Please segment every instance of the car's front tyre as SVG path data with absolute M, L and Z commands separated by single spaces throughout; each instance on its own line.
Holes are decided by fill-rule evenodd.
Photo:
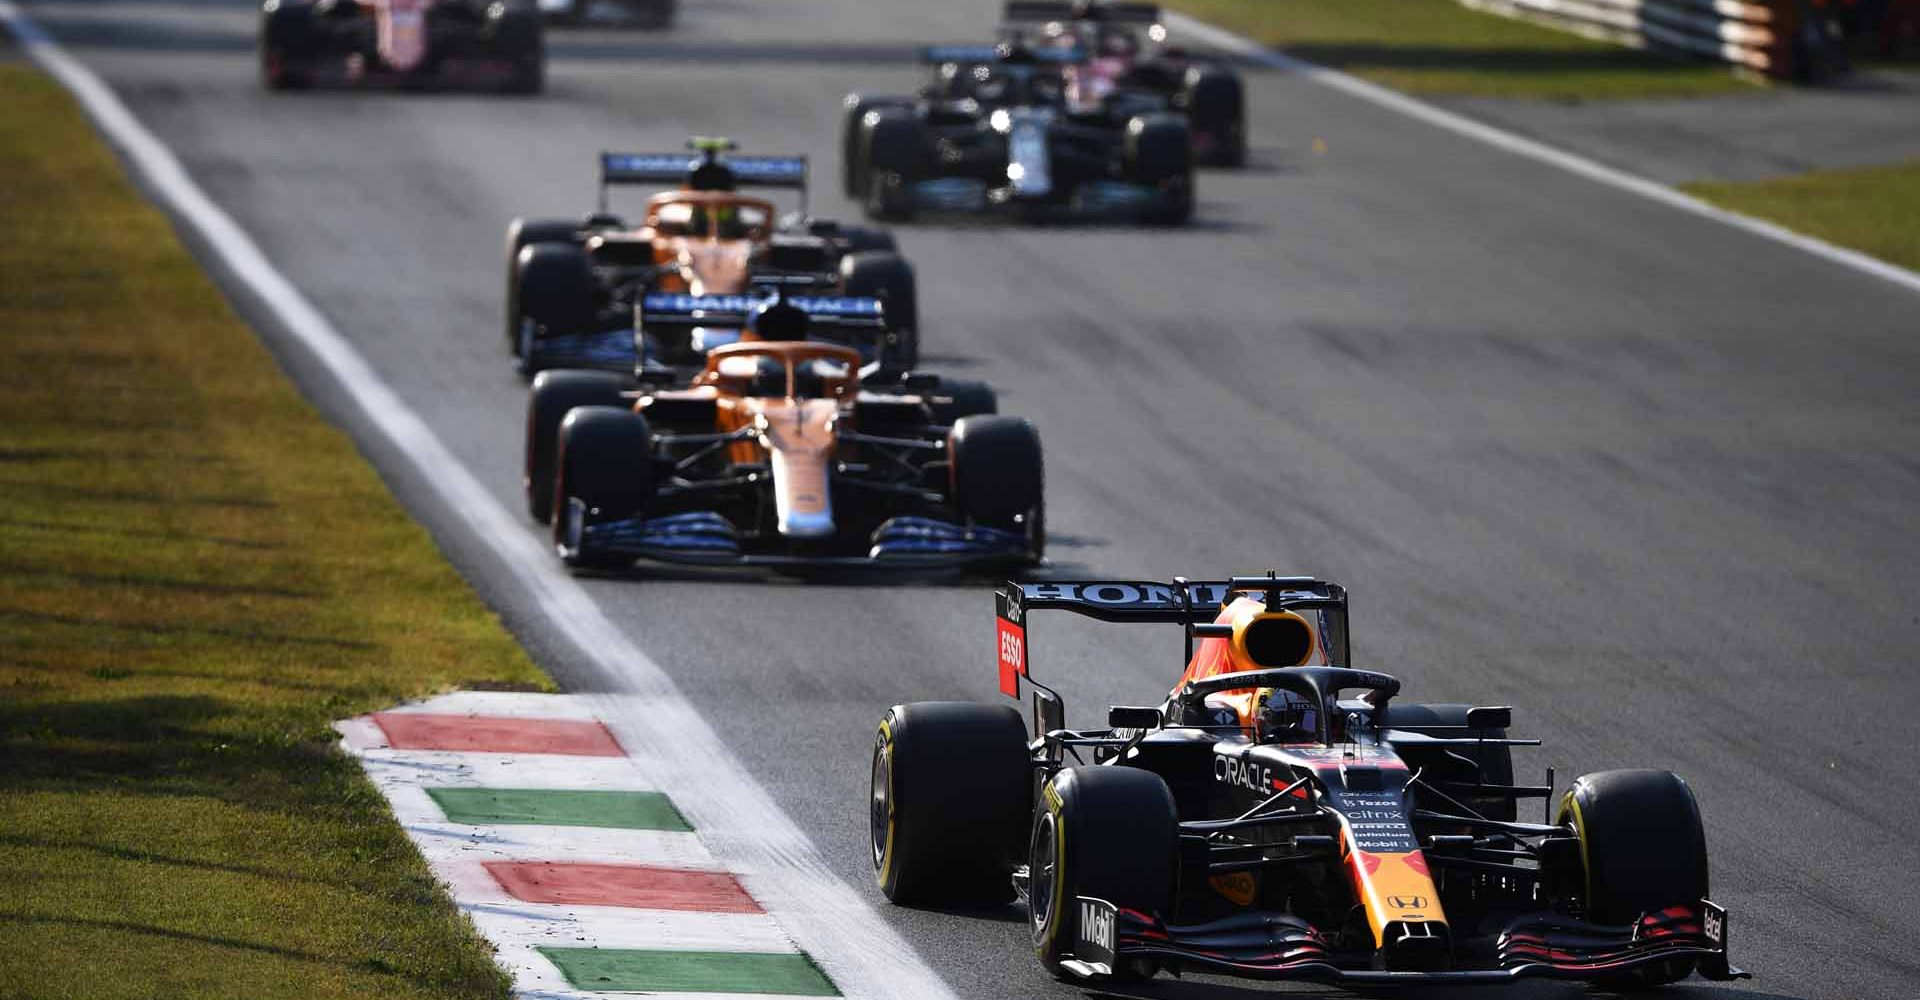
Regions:
M 1703 822 L 1688 783 L 1670 771 L 1647 769 L 1621 769 L 1585 775 L 1576 780 L 1562 799 L 1558 822 L 1573 829 L 1579 839 L 1585 869 L 1582 899 L 1587 919 L 1600 924 L 1632 924 L 1644 914 L 1675 906 L 1697 911 L 1709 890 L 1709 872 Z M 1631 986 L 1652 986 L 1678 981 L 1694 971 L 1695 959 L 1682 958 L 1636 967 L 1609 980 Z
M 1179 833 L 1177 808 L 1167 783 L 1154 772 L 1123 766 L 1085 766 L 1062 769 L 1044 786 L 1035 809 L 1029 845 L 1029 924 L 1036 956 L 1049 973 L 1066 980 L 1072 976 L 1061 963 L 1073 957 L 1079 934 L 1078 897 L 1101 899 L 1119 909 L 1170 917 L 1177 887 Z M 1113 972 L 1122 978 L 1152 970 L 1124 965 Z
M 879 725 L 873 749 L 869 805 L 871 854 L 879 887 L 892 903 L 907 905 L 1002 904 L 1012 898 L 1011 866 L 1020 855 L 1031 804 L 1031 766 L 1022 716 L 1013 707 L 956 702 L 920 702 L 891 707 Z

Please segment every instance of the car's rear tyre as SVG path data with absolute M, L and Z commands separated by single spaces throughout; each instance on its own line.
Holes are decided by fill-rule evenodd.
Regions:
M 843 100 L 843 112 L 841 176 L 843 191 L 849 198 L 860 199 L 866 190 L 864 162 L 864 133 L 867 114 L 875 109 L 907 106 L 911 103 L 902 98 L 869 98 L 857 93 L 849 93 Z
M 1498 744 L 1476 744 L 1446 747 L 1449 752 L 1472 762 L 1473 767 L 1463 764 L 1447 755 L 1430 762 L 1432 769 L 1425 776 L 1432 779 L 1504 785 L 1513 785 L 1513 767 L 1511 747 Z M 1388 706 L 1385 724 L 1394 729 L 1444 738 L 1458 738 L 1474 734 L 1465 730 L 1468 711 L 1473 707 L 1465 704 L 1394 704 Z M 1507 797 L 1457 795 L 1457 799 L 1486 818 L 1511 822 L 1518 818 L 1517 800 Z M 1503 729 L 1489 729 L 1483 734 L 1489 739 L 1504 739 L 1508 733 Z M 1423 757 L 1422 767 L 1428 763 Z
M 856 253 L 866 251 L 879 251 L 898 252 L 897 242 L 890 231 L 880 227 L 858 226 L 843 226 L 838 231 L 838 237 L 843 243 L 847 253 Z
M 871 855 L 878 885 L 891 902 L 904 905 L 1001 904 L 1012 898 L 1011 869 L 1024 852 L 1031 805 L 1032 772 L 1025 727 L 1018 711 L 1010 706 L 951 702 L 921 702 L 892 707 L 880 722 L 873 750 L 869 805 Z
M 937 386 L 927 392 L 929 407 L 933 423 L 950 427 L 965 417 L 997 414 L 997 393 L 989 384 L 978 380 L 942 378 Z
M 521 333 L 521 313 L 519 291 L 519 253 L 525 246 L 538 243 L 577 244 L 582 226 L 577 220 L 515 218 L 509 225 L 506 234 L 505 261 L 506 265 L 504 325 L 508 349 L 517 355 L 520 349 Z
M 499 13 L 494 30 L 493 48 L 501 56 L 511 60 L 516 68 L 502 85 L 504 92 L 520 94 L 534 94 L 543 90 L 545 74 L 544 26 L 540 12 L 536 8 L 507 6 Z
M 885 348 L 885 357 L 890 366 L 909 369 L 918 364 L 919 354 L 917 287 L 915 274 L 910 264 L 895 251 L 866 251 L 845 255 L 840 262 L 840 271 L 844 292 L 850 296 L 878 297 L 884 301 L 884 316 L 892 343 Z
M 864 177 L 865 209 L 871 217 L 883 220 L 904 220 L 912 217 L 914 210 L 912 185 L 923 175 L 927 150 L 925 127 L 909 112 L 889 108 L 870 112 L 863 120 L 860 161 Z
M 1584 902 L 1587 919 L 1604 924 L 1630 924 L 1647 912 L 1680 905 L 1696 912 L 1709 891 L 1709 869 L 1703 825 L 1695 798 L 1685 781 L 1671 772 L 1651 769 L 1621 769 L 1585 775 L 1575 781 L 1562 800 L 1558 823 L 1571 827 L 1578 836 L 1585 865 Z M 1634 969 L 1621 975 L 1617 981 L 1644 986 L 1675 982 L 1693 972 L 1694 959 L 1679 959 Z
M 1164 917 L 1170 913 L 1177 889 L 1179 832 L 1175 801 L 1165 781 L 1154 772 L 1123 766 L 1081 766 L 1060 770 L 1044 787 L 1035 807 L 1029 845 L 1029 924 L 1036 956 L 1048 971 L 1063 980 L 1071 977 L 1060 963 L 1072 955 L 1078 935 L 1079 909 L 1073 901 L 1082 896 L 1104 900 L 1116 907 Z M 1118 977 L 1152 971 L 1148 968 L 1124 967 L 1114 970 Z
M 1215 166 L 1238 167 L 1244 165 L 1246 157 L 1244 96 L 1242 82 L 1237 75 L 1217 67 L 1203 66 L 1189 68 L 1183 83 L 1182 102 L 1191 120 L 1193 131 L 1210 136 L 1213 140 L 1206 157 L 1207 162 Z
M 262 84 L 269 90 L 293 90 L 306 88 L 312 82 L 293 53 L 311 50 L 314 12 L 311 3 L 282 2 L 262 11 L 259 48 Z
M 1193 156 L 1191 134 L 1186 120 L 1178 114 L 1157 112 L 1136 116 L 1128 121 L 1123 148 L 1126 176 L 1134 183 L 1155 188 L 1159 191 L 1158 204 L 1145 216 L 1148 222 L 1159 225 L 1176 225 L 1186 222 L 1193 213 Z
M 560 426 L 570 411 L 579 407 L 609 407 L 622 405 L 622 393 L 634 387 L 632 380 L 612 372 L 554 370 L 541 373 L 534 379 L 529 397 L 526 423 L 523 480 L 528 510 L 535 521 L 543 524 L 551 522 L 554 509 L 556 459 Z
M 949 436 L 951 493 L 955 509 L 964 522 L 1029 535 L 1031 556 L 1036 560 L 1044 556 L 1044 460 L 1039 437 L 1032 424 L 1021 418 L 997 415 L 967 416 L 956 421 Z
M 540 337 L 586 332 L 598 313 L 602 292 L 592 272 L 590 260 L 584 248 L 570 243 L 549 242 L 524 245 L 517 255 L 514 293 L 518 318 L 516 329 L 516 352 L 522 372 L 530 376 L 544 368 L 537 348 Z
M 577 568 L 613 569 L 631 563 L 630 559 L 593 550 L 582 541 L 585 526 L 642 516 L 655 495 L 650 429 L 645 418 L 628 407 L 586 406 L 569 411 L 559 429 L 554 482 L 554 541 L 564 563 Z

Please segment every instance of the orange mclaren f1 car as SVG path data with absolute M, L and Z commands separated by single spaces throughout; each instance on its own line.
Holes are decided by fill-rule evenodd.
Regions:
M 1510 747 L 1539 742 L 1507 738 L 1511 708 L 1399 702 L 1400 679 L 1348 665 L 1346 591 L 1322 580 L 1269 575 L 1216 581 L 1010 583 L 997 597 L 997 659 L 1002 690 L 1017 698 L 1023 681 L 1035 689 L 1032 737 L 1014 707 L 938 701 L 894 706 L 882 720 L 872 754 L 871 849 L 880 889 L 897 904 L 1025 901 L 1038 960 L 1059 978 L 1107 980 L 1196 971 L 1264 979 L 1295 978 L 1377 984 L 1503 983 L 1532 975 L 1631 986 L 1747 976 L 1728 964 L 1728 912 L 1708 899 L 1708 860 L 1700 812 L 1687 782 L 1665 770 L 1609 770 L 1577 778 L 1538 823 L 1518 819 L 1517 802 L 1555 797 L 1552 769 L 1544 785 L 1515 785 Z M 1185 629 L 1187 670 L 1159 706 L 1111 708 L 1106 730 L 1068 730 L 1060 696 L 1032 679 L 1028 633 L 1030 614 L 1058 608 L 1110 622 L 1176 623 Z
M 730 140 L 697 138 L 689 142 L 696 154 L 602 153 L 599 209 L 584 220 L 514 220 L 507 233 L 506 340 L 523 372 L 531 375 L 548 368 L 657 369 L 696 373 L 707 350 L 739 340 L 740 330 L 717 323 L 678 325 L 665 330 L 649 329 L 640 314 L 641 299 L 650 294 L 739 295 L 770 284 L 805 287 L 824 294 L 884 299 L 885 334 L 866 346 L 866 357 L 905 370 L 918 361 L 917 288 L 913 271 L 884 230 L 843 226 L 806 214 L 807 160 L 803 157 L 723 156 L 734 147 Z M 652 195 L 636 225 L 609 212 L 609 189 L 614 186 L 681 182 L 681 188 Z M 800 210 L 781 218 L 771 201 L 741 193 L 744 187 L 787 188 L 800 192 Z
M 650 388 L 613 372 L 552 370 L 536 377 L 528 410 L 525 479 L 530 510 L 537 520 L 551 520 L 558 554 L 572 566 L 619 569 L 640 560 L 716 565 L 804 566 L 863 565 L 910 566 L 1038 562 L 1045 548 L 1041 442 L 1029 422 L 997 414 L 993 393 L 983 385 L 862 367 L 862 354 L 850 347 L 805 339 L 807 327 L 823 318 L 778 298 L 759 307 L 750 324 L 761 338 L 730 344 L 709 351 L 702 371 L 682 388 Z M 650 308 L 716 312 L 721 304 L 691 296 L 661 296 Z

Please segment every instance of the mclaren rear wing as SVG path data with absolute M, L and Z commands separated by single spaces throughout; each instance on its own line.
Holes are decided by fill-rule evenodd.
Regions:
M 742 294 L 716 295 L 696 295 L 680 293 L 648 293 L 641 298 L 636 315 L 642 329 L 709 327 L 727 329 L 743 329 L 754 312 L 776 297 Z M 883 342 L 887 332 L 884 299 L 852 296 L 785 294 L 785 302 L 809 314 L 809 338 L 838 343 Z
M 705 162 L 701 151 L 663 153 L 603 151 L 600 155 L 600 205 L 605 209 L 609 187 L 613 186 L 679 184 L 687 180 L 691 172 Z M 729 156 L 720 161 L 731 171 L 738 186 L 799 190 L 804 211 L 810 166 L 806 155 L 795 156 Z
M 1018 699 L 1023 678 L 1043 692 L 1035 697 L 1058 704 L 1058 696 L 1031 677 L 1031 653 L 1027 630 L 1028 615 L 1037 610 L 1063 610 L 1105 622 L 1181 624 L 1191 661 L 1193 639 L 1219 637 L 1215 621 L 1223 607 L 1242 594 L 1262 601 L 1269 610 L 1320 611 L 1327 626 L 1325 641 L 1329 660 L 1338 665 L 1348 664 L 1347 592 L 1342 586 L 1311 577 L 1266 575 L 1197 582 L 1176 577 L 1171 583 L 1110 580 L 1004 584 L 995 594 L 997 662 L 1001 692 Z

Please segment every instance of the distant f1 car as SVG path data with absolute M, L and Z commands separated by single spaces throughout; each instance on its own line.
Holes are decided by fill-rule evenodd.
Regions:
M 525 478 L 529 510 L 538 521 L 552 520 L 557 552 L 569 565 L 617 569 L 641 560 L 712 565 L 790 567 L 873 565 L 908 567 L 978 563 L 1029 564 L 1044 556 L 1043 460 L 1038 435 L 1027 421 L 996 414 L 995 394 L 985 385 L 863 366 L 859 351 L 807 338 L 809 325 L 836 311 L 869 315 L 875 300 L 816 303 L 806 311 L 783 297 L 758 304 L 749 322 L 759 339 L 724 345 L 708 353 L 704 370 L 684 388 L 652 388 L 608 372 L 551 370 L 536 377 L 528 410 Z M 648 311 L 719 314 L 731 307 L 717 296 L 650 295 Z
M 1116 115 L 1111 107 L 1075 108 L 1066 102 L 1068 68 L 1078 59 L 1077 53 L 1010 42 L 995 46 L 941 46 L 924 49 L 922 59 L 934 67 L 934 81 L 915 98 L 848 95 L 842 145 L 845 188 L 876 219 L 907 219 L 920 212 L 975 213 L 1003 210 L 1038 218 L 1134 219 L 1159 224 L 1180 224 L 1189 218 L 1194 208 L 1192 139 L 1186 115 L 1149 107 Z
M 1517 801 L 1554 796 L 1552 769 L 1544 786 L 1515 785 L 1509 747 L 1539 742 L 1507 738 L 1511 708 L 1399 703 L 1396 677 L 1349 666 L 1346 590 L 1320 580 L 1269 575 L 1210 582 L 1087 581 L 1009 584 L 996 596 L 1000 688 L 1017 698 L 1024 680 L 1034 689 L 1032 739 L 1014 707 L 940 701 L 895 706 L 882 719 L 872 754 L 871 847 L 879 887 L 897 904 L 1025 901 L 1038 960 L 1064 979 L 1134 979 L 1165 971 L 1383 984 L 1501 983 L 1533 975 L 1632 986 L 1674 982 L 1696 972 L 1711 980 L 1746 977 L 1728 963 L 1729 914 L 1708 897 L 1708 859 L 1700 814 L 1688 784 L 1666 770 L 1610 770 L 1577 778 L 1542 823 L 1517 820 Z M 1159 622 L 1184 626 L 1188 667 L 1161 705 L 1111 708 L 1106 730 L 1068 730 L 1059 695 L 1033 679 L 1029 633 L 1031 614 L 1057 608 L 1109 622 Z
M 377 83 L 404 85 L 444 84 L 490 86 L 511 92 L 536 93 L 543 88 L 545 69 L 544 35 L 539 12 L 523 0 L 487 3 L 480 0 L 263 0 L 259 48 L 263 83 L 271 90 L 296 89 L 314 85 Z
M 1247 148 L 1244 89 L 1240 76 L 1227 64 L 1195 57 L 1182 47 L 1166 45 L 1167 33 L 1158 4 L 1088 0 L 1008 0 L 1003 9 L 1002 33 L 1038 35 L 1037 45 L 1080 53 L 1065 68 L 1067 104 L 1082 109 L 1105 108 L 1111 114 L 1128 114 L 1161 107 L 1184 113 L 1189 120 L 1196 161 L 1206 165 L 1244 166 Z
M 867 357 L 904 370 L 918 364 L 917 279 L 888 232 L 811 217 L 806 213 L 807 160 L 800 156 L 722 156 L 734 147 L 730 140 L 697 138 L 689 142 L 695 153 L 602 153 L 599 209 L 582 220 L 515 220 L 507 230 L 506 342 L 526 375 L 557 367 L 592 367 L 629 373 L 640 367 L 698 372 L 708 350 L 740 339 L 740 330 L 713 321 L 649 330 L 638 306 L 649 293 L 685 293 L 700 296 L 744 295 L 769 284 L 806 287 L 820 294 L 883 299 L 886 334 L 868 344 Z M 610 187 L 666 183 L 683 186 L 651 196 L 637 224 L 608 212 Z M 780 218 L 772 202 L 740 193 L 744 186 L 798 190 L 800 210 Z

